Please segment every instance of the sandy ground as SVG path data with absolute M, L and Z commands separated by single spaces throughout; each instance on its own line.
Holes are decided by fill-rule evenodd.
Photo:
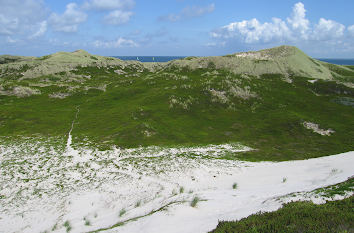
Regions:
M 154 147 L 123 150 L 116 148 L 104 152 L 87 148 L 75 149 L 71 147 L 71 137 L 69 137 L 67 148 L 61 152 L 52 147 L 46 147 L 40 143 L 31 143 L 0 146 L 0 161 L 1 169 L 0 188 L 0 232 L 71 232 L 87 232 L 108 228 L 124 221 L 124 225 L 112 228 L 106 232 L 206 232 L 215 228 L 219 220 L 235 220 L 260 211 L 270 211 L 278 209 L 285 202 L 290 201 L 290 197 L 278 198 L 294 192 L 310 191 L 317 188 L 341 182 L 354 175 L 354 152 L 301 161 L 277 162 L 250 162 L 223 160 L 218 158 L 224 153 L 236 153 L 250 148 L 235 144 L 215 145 L 193 148 L 162 148 Z M 191 207 L 191 202 L 197 196 L 200 200 L 195 207 Z M 237 183 L 237 189 L 232 187 Z

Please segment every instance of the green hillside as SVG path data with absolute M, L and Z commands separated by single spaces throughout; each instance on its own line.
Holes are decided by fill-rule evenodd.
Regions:
M 81 50 L 70 53 L 62 52 L 38 58 L 29 58 L 0 64 L 0 132 L 2 140 L 11 140 L 20 136 L 25 136 L 42 138 L 55 137 L 61 138 L 64 144 L 78 108 L 79 112 L 72 132 L 74 144 L 79 145 L 84 142 L 105 149 L 115 145 L 122 147 L 133 147 L 153 145 L 166 146 L 217 144 L 228 143 L 241 143 L 256 150 L 237 154 L 238 158 L 253 160 L 281 160 L 310 158 L 353 150 L 354 132 L 354 67 L 333 65 L 310 58 L 295 47 L 283 46 L 256 52 L 241 53 L 219 57 L 188 58 L 164 63 L 142 63 L 92 55 Z M 236 155 L 230 154 L 227 158 L 234 159 Z M 318 132 L 310 127 L 313 122 Z M 328 132 L 328 135 L 320 135 L 321 131 Z

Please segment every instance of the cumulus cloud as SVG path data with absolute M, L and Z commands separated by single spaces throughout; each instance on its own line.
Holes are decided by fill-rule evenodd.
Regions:
M 97 40 L 93 42 L 93 45 L 98 48 L 115 48 L 132 47 L 137 47 L 139 46 L 137 43 L 130 39 L 126 39 L 122 37 L 120 37 L 115 40 L 109 41 L 107 41 Z
M 42 0 L 0 0 L 0 36 L 8 36 L 12 35 L 17 37 L 32 34 L 37 30 L 36 25 L 43 20 L 46 16 L 47 10 Z M 6 40 L 12 42 L 15 40 Z
M 80 24 L 86 21 L 87 17 L 87 15 L 79 9 L 76 3 L 70 3 L 66 5 L 66 9 L 64 13 L 60 15 L 56 13 L 52 13 L 49 18 L 49 21 L 55 31 L 66 32 L 76 32 L 78 29 L 79 24 Z
M 127 23 L 130 19 L 133 14 L 133 12 L 129 10 L 132 9 L 135 5 L 135 1 L 133 0 L 87 0 L 89 1 L 85 1 L 83 5 L 82 4 L 83 9 L 101 11 L 109 11 L 105 15 L 103 19 L 103 22 L 107 24 L 115 25 L 119 25 Z
M 215 5 L 213 2 L 212 4 L 205 6 L 188 6 L 183 9 L 182 10 L 179 14 L 170 14 L 162 16 L 159 17 L 159 21 L 166 21 L 175 22 L 184 19 L 199 17 L 206 14 L 213 12 L 215 9 Z
M 104 22 L 108 23 L 106 24 L 118 25 L 126 23 L 130 20 L 130 18 L 133 14 L 132 12 L 128 11 L 115 10 L 115 11 L 110 12 L 108 15 L 104 16 Z
M 354 37 L 354 25 L 352 25 L 348 27 L 348 31 L 350 35 Z
M 345 29 L 345 26 L 341 24 L 331 20 L 327 20 L 323 18 L 321 18 L 318 23 L 317 25 L 316 23 L 313 33 L 313 38 L 319 40 L 327 40 L 339 38 L 343 37 Z
M 0 15 L 0 34 L 6 35 L 10 35 L 14 34 L 15 30 L 18 28 L 19 24 L 19 19 L 17 18 L 12 19 L 5 16 L 1 14 Z
M 257 19 L 245 20 L 237 22 L 233 22 L 220 28 L 214 30 L 209 34 L 214 38 L 224 40 L 232 40 L 248 44 L 263 43 L 278 43 L 312 41 L 333 41 L 339 38 L 344 38 L 346 33 L 345 26 L 335 21 L 322 18 L 312 26 L 310 22 L 306 17 L 306 10 L 303 3 L 299 2 L 294 5 L 291 15 L 285 20 L 277 18 L 273 18 L 271 22 L 260 23 Z M 348 28 L 348 33 L 354 33 L 354 25 Z
M 39 37 L 43 35 L 44 35 L 47 30 L 47 21 L 43 21 L 39 23 L 39 28 L 34 34 L 29 37 L 29 39 L 31 39 Z
M 133 8 L 135 4 L 134 0 L 91 0 L 84 2 L 83 7 L 85 9 L 101 10 L 106 11 L 110 11 L 120 9 L 129 9 Z
M 310 20 L 306 19 L 306 11 L 303 3 L 299 2 L 294 5 L 292 14 L 290 18 L 287 18 L 287 20 L 293 31 L 295 33 L 301 37 L 305 39 L 309 38 L 307 36 L 307 35 L 309 28 L 309 21 Z
M 290 31 L 288 27 L 285 22 L 277 18 L 273 18 L 272 22 L 260 23 L 255 17 L 254 19 L 231 23 L 223 27 L 219 30 L 212 32 L 212 36 L 216 38 L 232 38 L 236 37 L 241 40 L 247 43 L 264 42 L 268 42 L 274 40 L 281 40 L 285 38 L 290 38 Z

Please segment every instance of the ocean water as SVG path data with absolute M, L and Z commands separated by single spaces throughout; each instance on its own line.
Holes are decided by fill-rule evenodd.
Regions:
M 341 65 L 354 65 L 354 59 L 331 59 L 321 58 L 317 58 L 318 60 L 334 64 Z
M 181 59 L 185 58 L 187 56 L 114 56 L 112 57 L 118 58 L 122 60 L 131 60 L 143 62 L 167 62 L 172 60 Z

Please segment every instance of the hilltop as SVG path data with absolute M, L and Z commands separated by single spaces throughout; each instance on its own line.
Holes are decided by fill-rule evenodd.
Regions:
M 328 66 L 322 62 L 311 58 L 297 48 L 292 46 L 281 46 L 275 48 L 267 49 L 254 52 L 243 52 L 225 56 L 217 57 L 193 58 L 189 60 L 181 60 L 173 61 L 170 65 L 176 65 L 187 66 L 193 68 L 203 68 L 214 67 L 217 69 L 226 69 L 238 74 L 244 73 L 249 75 L 258 76 L 264 74 L 280 74 L 286 77 L 297 76 L 311 77 L 315 79 L 333 79 L 333 76 Z

